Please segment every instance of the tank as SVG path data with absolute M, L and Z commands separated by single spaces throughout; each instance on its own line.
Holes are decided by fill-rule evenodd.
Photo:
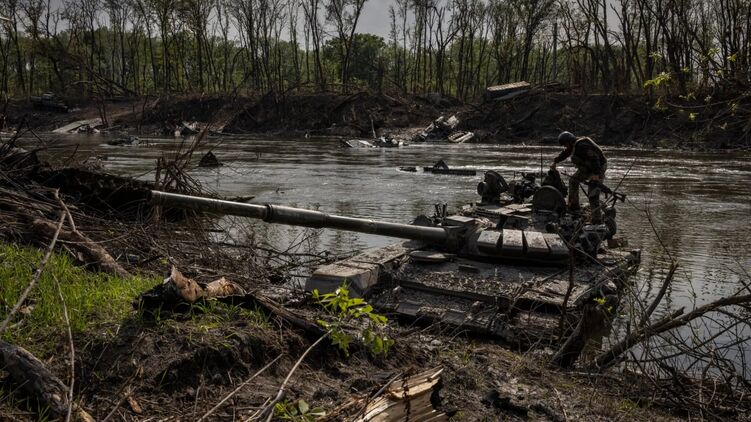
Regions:
M 348 217 L 272 204 L 249 204 L 155 191 L 151 191 L 150 204 L 253 218 L 269 223 L 342 230 L 387 236 L 404 240 L 388 246 L 367 250 L 347 259 L 317 268 L 304 284 L 307 291 L 332 292 L 345 283 L 349 285 L 351 294 L 364 297 L 379 311 L 397 319 L 428 324 L 437 323 L 480 334 L 492 336 L 523 346 L 557 343 L 566 337 L 559 327 L 574 327 L 585 303 L 601 297 L 617 297 L 640 265 L 640 251 L 624 249 L 624 241 L 616 237 L 615 211 L 616 199 L 611 195 L 606 198 L 604 224 L 587 224 L 587 215 L 566 213 L 564 198 L 565 186 L 553 186 L 548 174 L 539 185 L 529 174 L 508 184 L 497 172 L 488 171 L 477 187 L 482 200 L 465 206 L 457 213 L 448 213 L 445 205 L 436 205 L 434 215 L 419 217 L 411 224 Z

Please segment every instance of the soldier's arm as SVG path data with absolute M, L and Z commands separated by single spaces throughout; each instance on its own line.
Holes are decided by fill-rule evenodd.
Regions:
M 554 160 L 554 164 L 557 164 L 565 160 L 569 157 L 570 157 L 573 151 L 573 147 L 568 147 L 558 155 Z

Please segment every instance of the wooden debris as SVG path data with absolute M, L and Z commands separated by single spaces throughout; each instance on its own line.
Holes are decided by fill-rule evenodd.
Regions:
M 435 408 L 432 398 L 434 392 L 440 388 L 442 368 L 436 368 L 411 376 L 403 376 L 389 382 L 385 388 L 378 392 L 376 397 L 368 397 L 356 396 L 351 398 L 336 409 L 324 419 L 328 421 L 341 420 L 352 422 L 381 422 L 426 421 L 434 422 L 443 421 L 448 421 L 448 416 Z
M 518 82 L 501 85 L 491 86 L 486 89 L 485 96 L 485 100 L 494 100 L 501 101 L 510 99 L 528 92 L 530 91 L 531 85 L 525 81 Z
M 42 405 L 48 408 L 53 417 L 64 419 L 68 411 L 69 404 L 68 399 L 68 387 L 45 367 L 42 362 L 26 350 L 22 348 L 0 340 L 0 365 L 9 375 L 10 380 L 17 388 L 30 396 L 37 398 Z M 94 420 L 88 413 L 77 405 L 73 404 L 73 413 L 78 421 L 93 422 Z
M 86 265 L 94 264 L 104 272 L 124 277 L 126 277 L 130 275 L 102 246 L 76 230 L 61 230 L 59 234 L 59 240 L 80 255 L 81 260 Z M 37 218 L 31 221 L 31 226 L 32 232 L 36 234 L 41 238 L 46 239 L 50 238 L 55 233 L 56 229 L 55 224 L 45 219 Z
M 143 414 L 143 410 L 139 403 L 136 400 L 132 395 L 127 395 L 126 399 L 131 409 L 135 414 L 139 415 Z

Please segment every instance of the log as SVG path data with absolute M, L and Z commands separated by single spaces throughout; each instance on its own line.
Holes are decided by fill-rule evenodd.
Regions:
M 68 387 L 45 367 L 42 362 L 26 350 L 21 347 L 0 340 L 0 365 L 7 372 L 12 383 L 20 390 L 32 397 L 36 398 L 42 405 L 47 407 L 54 418 L 64 419 L 68 411 L 68 407 L 72 406 L 74 414 L 78 420 L 86 422 L 94 422 L 93 418 L 83 409 L 77 405 L 68 402 Z
M 131 275 L 121 266 L 114 259 L 103 247 L 80 232 L 62 229 L 59 235 L 59 241 L 65 244 L 75 251 L 81 254 L 86 265 L 95 264 L 104 272 L 123 277 L 127 277 Z M 50 237 L 56 232 L 56 226 L 48 220 L 40 218 L 36 218 L 31 221 L 31 230 L 38 236 L 45 239 Z

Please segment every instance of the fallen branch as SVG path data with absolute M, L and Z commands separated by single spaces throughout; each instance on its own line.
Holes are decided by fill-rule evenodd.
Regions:
M 672 282 L 675 273 L 678 267 L 678 262 L 672 262 L 668 273 L 657 295 L 643 315 L 639 326 L 642 327 L 646 326 L 652 314 L 662 300 L 668 288 Z
M 164 283 L 141 295 L 133 305 L 138 309 L 152 309 L 177 308 L 182 304 L 192 304 L 204 299 L 216 299 L 221 301 L 248 308 L 258 308 L 266 314 L 277 317 L 292 326 L 303 331 L 308 338 L 319 338 L 325 335 L 326 331 L 314 323 L 293 313 L 271 299 L 259 294 L 245 292 L 239 285 L 227 280 L 223 277 L 204 286 L 185 276 L 173 267 L 171 274 Z
M 65 418 L 68 413 L 69 407 L 78 419 L 85 422 L 94 422 L 93 418 L 84 410 L 68 400 L 70 393 L 67 386 L 47 369 L 40 360 L 24 349 L 1 340 L 0 341 L 0 364 L 8 374 L 13 383 L 21 390 L 30 396 L 37 398 L 42 405 L 48 408 L 54 418 Z
M 751 303 L 751 295 L 744 295 L 742 296 L 732 296 L 720 299 L 695 309 L 688 313 L 682 308 L 656 322 L 655 324 L 647 325 L 633 332 L 609 349 L 609 350 L 598 355 L 593 364 L 594 368 L 598 370 L 607 367 L 635 345 L 654 336 L 687 324 L 694 320 L 703 316 L 708 313 L 722 308 L 728 306 Z
M 103 271 L 107 273 L 127 278 L 130 274 L 116 262 L 112 256 L 101 246 L 83 234 L 77 231 L 65 230 L 58 230 L 59 239 L 74 250 L 82 255 L 85 264 L 96 264 Z M 42 237 L 49 237 L 50 233 L 54 232 L 54 225 L 46 219 L 36 218 L 30 222 L 33 232 Z M 64 219 L 67 213 L 63 213 Z

